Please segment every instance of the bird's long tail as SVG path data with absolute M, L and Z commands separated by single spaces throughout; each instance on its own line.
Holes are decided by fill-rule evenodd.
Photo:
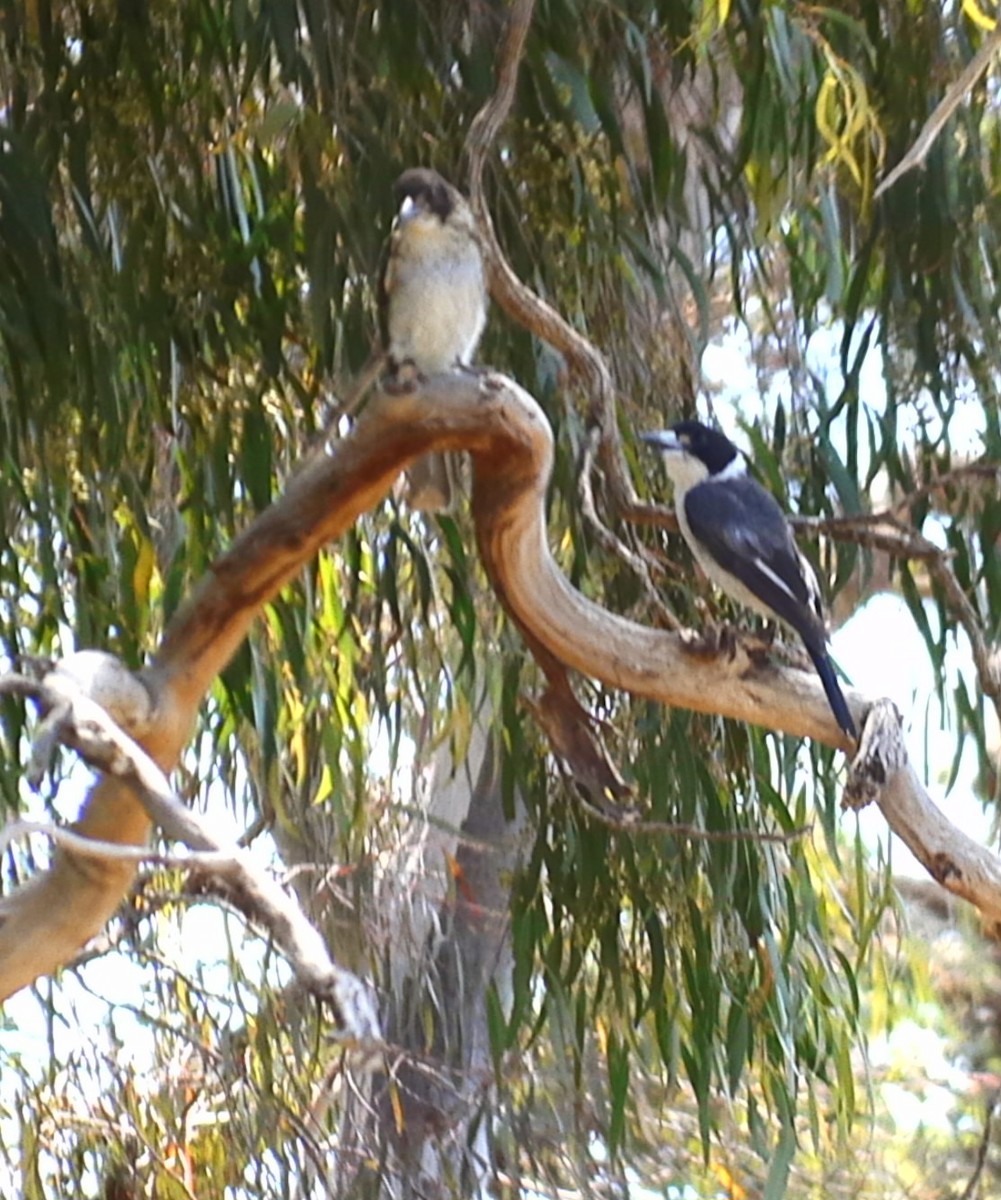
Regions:
M 812 646 L 805 641 L 806 648 L 819 675 L 831 709 L 840 728 L 853 740 L 857 740 L 858 736 L 856 728 L 846 701 L 841 689 L 834 666 L 825 649 Z

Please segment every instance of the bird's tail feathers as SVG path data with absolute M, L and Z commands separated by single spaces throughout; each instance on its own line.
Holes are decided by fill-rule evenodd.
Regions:
M 853 740 L 857 740 L 858 734 L 846 700 L 843 693 L 832 661 L 824 649 L 818 649 L 806 643 L 806 647 L 820 678 L 831 709 L 840 728 Z

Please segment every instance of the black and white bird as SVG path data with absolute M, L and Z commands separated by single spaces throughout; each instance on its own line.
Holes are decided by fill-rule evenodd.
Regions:
M 857 738 L 855 726 L 827 649 L 827 633 L 819 586 L 811 565 L 798 549 L 786 517 L 773 495 L 747 474 L 745 463 L 736 446 L 725 435 L 696 421 L 685 420 L 667 430 L 643 435 L 643 439 L 661 452 L 673 486 L 679 527 L 699 566 L 725 593 L 769 618 L 780 621 L 799 635 L 818 673 L 838 725 L 850 738 Z
M 405 171 L 393 185 L 399 207 L 390 238 L 384 271 L 380 281 L 380 312 L 384 345 L 391 371 L 402 379 L 408 371 L 424 376 L 470 365 L 485 326 L 487 311 L 487 288 L 476 222 L 466 198 L 434 170 L 415 168 Z M 428 512 L 448 509 L 452 491 L 451 471 L 447 456 L 435 454 L 416 462 L 409 470 L 407 497 L 411 506 Z

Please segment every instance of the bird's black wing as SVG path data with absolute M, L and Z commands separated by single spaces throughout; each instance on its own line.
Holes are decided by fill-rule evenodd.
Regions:
M 706 482 L 690 489 L 684 499 L 685 513 L 693 535 L 718 564 L 806 639 L 809 634 L 824 641 L 823 625 L 813 608 L 814 592 L 803 572 L 804 566 L 784 514 L 774 497 L 752 478 L 739 478 L 717 482 Z
M 802 560 L 785 517 L 775 498 L 752 479 L 744 478 L 697 485 L 688 491 L 683 502 L 688 524 L 695 539 L 714 560 L 800 635 L 819 675 L 833 713 L 841 729 L 851 738 L 857 738 L 856 727 L 826 649 L 826 628 L 815 607 L 816 583 L 809 565 Z

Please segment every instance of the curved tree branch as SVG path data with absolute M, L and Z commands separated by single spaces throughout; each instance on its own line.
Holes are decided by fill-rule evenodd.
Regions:
M 871 802 L 877 803 L 888 824 L 943 888 L 974 905 L 980 912 L 992 937 L 1001 933 L 1001 859 L 954 826 L 931 799 L 921 783 L 903 745 L 901 716 L 889 700 L 880 700 L 870 710 L 844 798 L 845 806 L 858 809 Z
M 469 450 L 474 460 L 473 510 L 480 550 L 494 590 L 551 678 L 575 669 L 610 686 L 668 704 L 744 720 L 848 749 L 814 672 L 777 664 L 756 653 L 752 640 L 740 641 L 732 654 L 708 653 L 687 634 L 649 629 L 608 612 L 578 592 L 556 566 L 545 539 L 544 500 L 552 462 L 552 435 L 544 414 L 530 394 L 502 376 L 475 377 L 460 373 L 433 378 L 405 396 L 376 395 L 351 433 L 311 461 L 276 502 L 241 535 L 172 620 L 157 656 L 141 678 L 153 704 L 149 726 L 137 739 L 165 771 L 177 762 L 208 687 L 235 651 L 262 607 L 328 542 L 387 494 L 397 476 L 415 457 L 433 450 Z M 61 849 L 52 867 L 6 898 L 0 910 L 0 998 L 69 960 L 111 915 L 134 875 L 133 864 L 86 859 Z M 76 828 L 83 835 L 117 843 L 143 843 L 150 821 L 134 792 L 123 780 L 105 775 L 91 791 Z M 966 896 L 984 910 L 1001 912 L 1001 870 L 998 877 Z M 847 692 L 848 703 L 860 727 L 870 704 L 858 692 Z M 952 828 L 943 818 L 930 843 Z M 904 836 L 893 815 L 886 818 Z
M 534 0 L 513 0 L 498 57 L 496 90 L 473 120 L 467 137 L 470 201 L 481 232 L 492 297 L 514 319 L 563 355 L 588 396 L 591 420 L 601 431 L 599 460 L 608 480 L 618 510 L 636 500 L 631 481 L 624 465 L 616 416 L 614 380 L 606 359 L 590 341 L 571 326 L 558 311 L 527 287 L 511 268 L 498 241 L 483 188 L 483 173 L 488 153 L 494 145 L 513 105 L 519 65 L 523 54 L 534 7 Z
M 221 842 L 198 815 L 189 810 L 170 788 L 166 776 L 102 705 L 57 669 L 39 684 L 16 675 L 0 679 L 0 691 L 33 698 L 46 714 L 39 728 L 49 757 L 57 741 L 73 747 L 85 761 L 109 776 L 127 781 L 148 815 L 167 835 L 191 848 L 195 854 L 174 862 L 187 867 L 197 866 L 225 882 L 242 914 L 268 930 L 286 955 L 299 982 L 313 995 L 331 1003 L 346 1034 L 356 1040 L 371 1041 L 381 1036 L 374 1003 L 362 982 L 332 959 L 323 938 L 291 896 L 258 865 L 248 850 Z M 0 832 L 0 848 L 20 832 L 45 832 L 64 850 L 79 858 L 138 864 L 146 855 L 142 847 L 97 841 L 78 833 L 30 822 L 16 822 Z M 122 681 L 131 678 L 119 668 L 117 674 Z M 114 673 L 107 669 L 101 679 Z

